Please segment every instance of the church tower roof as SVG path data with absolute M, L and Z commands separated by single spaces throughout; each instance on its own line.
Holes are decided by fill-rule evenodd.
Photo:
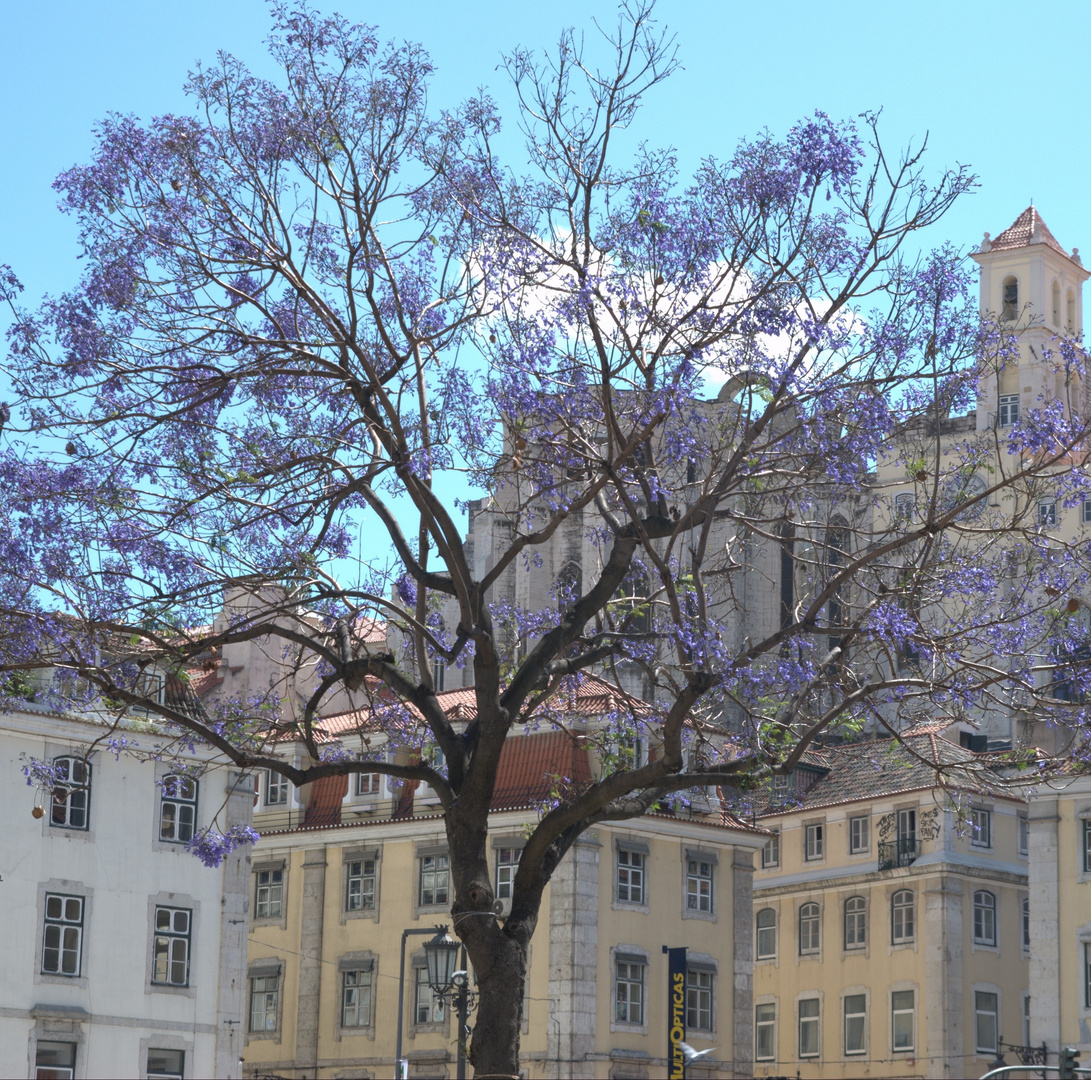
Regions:
M 1067 258 L 1072 257 L 1055 238 L 1033 205 L 1021 213 L 1013 223 L 997 237 L 989 241 L 987 249 L 983 244 L 983 249 L 993 251 L 1026 247 L 1036 244 L 1045 244 Z

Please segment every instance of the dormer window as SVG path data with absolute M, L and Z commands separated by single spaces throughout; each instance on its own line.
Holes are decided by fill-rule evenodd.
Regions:
M 1005 321 L 1016 321 L 1019 306 L 1018 287 L 1018 281 L 1013 275 L 1004 279 L 1002 287 L 1002 305 L 1001 318 Z

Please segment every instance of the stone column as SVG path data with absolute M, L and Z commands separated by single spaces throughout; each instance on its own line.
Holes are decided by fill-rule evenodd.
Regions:
M 1029 864 L 1030 938 L 1029 989 L 1031 998 L 1030 1037 L 1034 1045 L 1045 1041 L 1050 1051 L 1057 1051 L 1061 1041 L 1061 1010 L 1059 974 L 1060 940 L 1059 907 L 1059 799 L 1043 795 L 1031 800 L 1029 805 L 1030 855 Z
M 222 866 L 222 898 L 219 933 L 217 1028 L 215 1046 L 215 1076 L 231 1080 L 241 1077 L 241 1060 L 247 1020 L 247 960 L 251 861 L 248 847 L 244 846 L 226 857 Z M 251 780 L 231 771 L 228 775 L 228 796 L 225 808 L 226 827 L 251 824 L 254 798 Z
M 296 1065 L 299 1070 L 306 1071 L 312 1076 L 317 1076 L 319 1024 L 319 1009 L 323 943 L 323 921 L 326 866 L 327 866 L 325 847 L 305 852 L 303 867 L 302 912 L 296 1048 Z
M 963 893 L 961 881 L 944 873 L 922 880 L 923 925 L 925 973 L 917 1008 L 918 1028 L 925 1036 L 924 1058 L 928 1077 L 962 1076 L 964 1045 L 964 990 Z
M 732 863 L 732 899 L 733 975 L 732 1002 L 734 1076 L 753 1076 L 753 852 L 748 849 L 735 848 Z
M 599 841 L 586 836 L 577 841 L 552 877 L 550 889 L 549 927 L 549 997 L 558 1004 L 547 1038 L 547 1071 L 559 1080 L 582 1080 L 593 1077 L 595 1063 L 587 1058 L 595 1049 L 597 998 L 599 871 Z

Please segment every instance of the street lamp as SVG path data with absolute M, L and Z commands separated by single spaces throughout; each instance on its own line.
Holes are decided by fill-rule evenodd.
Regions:
M 469 990 L 466 949 L 464 945 L 448 937 L 445 927 L 424 945 L 430 985 L 433 993 L 445 1003 L 451 998 L 455 1006 L 458 1020 L 457 1039 L 457 1080 L 466 1080 L 465 1045 L 468 1033 L 468 1011 L 476 1006 L 477 995 Z M 456 959 L 461 958 L 460 968 L 456 970 Z

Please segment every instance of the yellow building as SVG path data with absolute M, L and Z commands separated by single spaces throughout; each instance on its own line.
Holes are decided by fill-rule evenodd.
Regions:
M 264 834 L 253 855 L 245 1076 L 388 1077 L 394 1076 L 400 992 L 403 1016 L 402 1051 L 411 1078 L 455 1076 L 457 1026 L 427 984 L 422 934 L 406 938 L 404 982 L 400 979 L 403 932 L 450 923 L 447 842 L 437 803 L 427 787 L 392 791 L 383 783 L 325 779 L 304 790 L 297 808 L 283 784 L 261 778 L 254 825 Z M 547 889 L 530 955 L 521 1058 L 526 1077 L 650 1078 L 666 1075 L 669 1007 L 666 947 L 688 947 L 687 1040 L 698 1050 L 716 1048 L 688 1072 L 692 1078 L 749 1075 L 752 1060 L 751 927 L 753 859 L 766 835 L 722 813 L 715 798 L 698 798 L 685 814 L 656 814 L 587 831 L 565 858 Z M 596 759 L 582 740 L 560 730 L 511 737 L 504 749 L 490 830 L 496 894 L 503 902 L 527 832 L 558 775 L 577 783 L 592 776 Z M 572 704 L 573 723 L 592 725 L 614 702 L 595 699 L 595 683 Z M 469 720 L 473 692 L 462 689 L 440 695 L 450 713 Z M 334 721 L 342 739 L 358 717 Z
M 995 1058 L 1000 1042 L 1025 1044 L 1030 934 L 1028 911 L 1028 831 L 1025 805 L 1019 798 L 982 792 L 964 767 L 975 759 L 967 726 L 940 722 L 911 730 L 904 748 L 892 740 L 871 740 L 812 752 L 775 795 L 776 802 L 758 820 L 777 833 L 764 848 L 754 880 L 755 938 L 755 1076 L 798 1074 L 803 1077 L 980 1076 Z M 961 784 L 957 801 L 935 785 L 941 768 L 948 784 Z
M 1039 788 L 1030 802 L 1030 946 L 1030 1038 L 1053 1054 L 1063 1047 L 1078 1047 L 1085 1067 L 1091 1055 L 1091 776 L 1080 776 Z

